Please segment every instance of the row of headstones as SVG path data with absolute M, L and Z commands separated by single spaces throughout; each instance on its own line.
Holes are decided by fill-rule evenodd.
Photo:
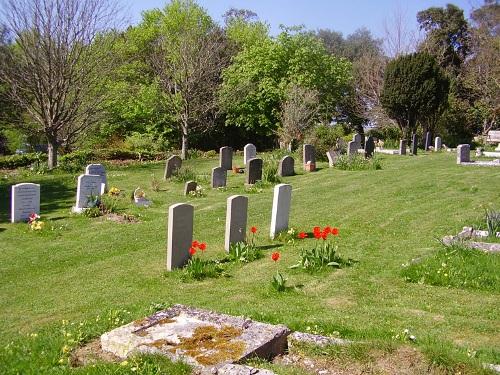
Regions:
M 194 206 L 180 202 L 169 207 L 168 214 L 167 249 L 167 270 L 170 271 L 176 268 L 183 268 L 190 258 L 189 249 L 193 240 L 193 228 Z M 232 244 L 246 241 L 248 206 L 248 197 L 240 195 L 232 195 L 227 200 L 224 249 L 228 252 Z M 291 203 L 291 198 L 292 186 L 288 184 L 278 184 L 274 188 L 271 219 L 270 236 L 272 239 L 280 232 L 288 229 Z
M 32 183 L 22 183 L 11 186 L 11 223 L 27 221 L 32 214 L 40 214 L 40 185 Z M 85 170 L 85 174 L 78 176 L 76 203 L 73 209 L 76 212 L 81 212 L 83 208 L 87 207 L 88 197 L 92 195 L 100 195 L 104 193 L 107 187 L 107 181 L 106 172 L 104 166 L 100 164 L 89 164 Z

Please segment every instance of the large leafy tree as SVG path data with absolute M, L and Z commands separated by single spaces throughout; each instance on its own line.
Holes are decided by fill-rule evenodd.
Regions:
M 205 10 L 191 0 L 174 0 L 162 10 L 158 9 L 145 12 L 142 21 L 135 29 L 136 38 L 141 40 L 141 49 L 146 56 L 146 62 L 154 73 L 158 84 L 163 96 L 167 100 L 175 119 L 175 124 L 181 134 L 181 158 L 186 159 L 190 139 L 193 135 L 208 132 L 216 123 L 216 118 L 218 114 L 216 95 L 222 69 L 230 63 L 226 40 L 223 30 L 215 24 Z
M 391 61 L 386 67 L 384 83 L 381 95 L 381 102 L 388 115 L 395 120 L 406 138 L 416 130 L 417 123 L 422 122 L 442 109 L 447 99 L 449 87 L 449 81 L 444 72 L 437 63 L 434 57 L 426 53 L 422 52 L 401 56 Z
M 114 65 L 114 55 L 109 53 L 113 38 L 102 38 L 102 33 L 114 25 L 118 13 L 111 2 L 104 0 L 6 0 L 4 4 L 8 31 L 14 36 L 14 44 L 0 63 L 0 79 L 9 86 L 9 97 L 29 115 L 29 132 L 42 132 L 48 142 L 48 165 L 50 169 L 57 165 L 57 151 L 62 146 L 69 146 L 87 129 L 97 121 L 102 113 L 101 104 L 107 93 L 102 84 L 102 76 L 108 74 Z
M 315 91 L 319 105 L 318 117 L 328 122 L 336 113 L 339 101 L 346 94 L 351 78 L 351 65 L 347 60 L 330 55 L 319 39 L 310 33 L 299 30 L 285 30 L 279 36 L 245 48 L 233 59 L 233 63 L 223 72 L 223 83 L 220 94 L 221 103 L 227 114 L 226 124 L 245 128 L 259 135 L 273 135 L 281 126 L 280 120 L 282 103 L 287 99 L 287 93 L 295 91 L 290 88 L 296 86 Z

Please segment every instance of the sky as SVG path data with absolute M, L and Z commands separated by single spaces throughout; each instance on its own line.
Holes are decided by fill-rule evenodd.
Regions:
M 304 24 L 307 29 L 314 30 L 325 28 L 341 32 L 345 37 L 361 27 L 366 27 L 376 37 L 384 37 L 384 22 L 389 23 L 394 19 L 394 11 L 402 14 L 407 23 L 409 30 L 418 31 L 418 26 L 416 19 L 417 12 L 433 6 L 443 7 L 450 2 L 464 9 L 467 18 L 471 9 L 482 5 L 482 0 L 451 0 L 446 1 L 436 0 L 296 0 L 197 0 L 197 3 L 207 10 L 212 18 L 222 24 L 222 16 L 229 8 L 249 9 L 258 14 L 260 21 L 266 21 L 270 26 L 272 36 L 278 34 L 280 30 L 279 25 L 291 26 Z M 128 10 L 130 21 L 135 24 L 141 20 L 141 11 L 154 8 L 162 8 L 170 1 L 166 0 L 119 0 Z

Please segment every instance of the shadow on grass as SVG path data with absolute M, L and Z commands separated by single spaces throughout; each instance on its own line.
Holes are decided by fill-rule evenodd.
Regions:
M 65 177 L 58 178 L 55 176 L 51 179 L 42 179 L 35 177 L 30 177 L 26 182 L 40 184 L 40 215 L 47 215 L 60 210 L 65 209 L 69 212 L 72 204 L 71 200 L 76 197 L 76 188 L 72 187 L 71 186 L 70 180 Z M 0 184 L 0 195 L 3 199 L 0 200 L 0 223 L 9 222 L 11 211 L 10 207 L 11 203 L 11 186 L 22 181 L 18 181 L 8 184 Z M 65 218 L 64 216 L 59 216 L 56 218 L 50 220 L 57 220 Z
M 266 245 L 256 246 L 256 248 L 262 250 L 266 250 L 275 248 L 280 247 L 285 245 L 283 244 L 269 244 L 271 245 Z

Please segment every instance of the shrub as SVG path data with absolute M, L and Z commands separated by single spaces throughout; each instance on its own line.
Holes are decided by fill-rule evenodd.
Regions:
M 218 151 L 213 150 L 209 150 L 204 153 L 204 157 L 207 158 L 209 158 L 216 157 L 218 153 L 216 152 Z
M 342 170 L 347 170 L 351 171 L 360 170 L 377 170 L 382 169 L 381 160 L 375 156 L 369 159 L 365 159 L 363 155 L 355 155 L 354 157 L 350 157 L 346 155 L 342 155 L 337 159 L 337 163 L 335 164 L 335 168 Z
M 47 160 L 47 156 L 42 153 L 28 153 L 26 154 L 22 154 L 6 156 L 0 156 L 0 169 L 15 169 L 21 167 L 26 167 L 32 165 L 34 162 L 39 164 L 44 162 Z
M 81 171 L 90 161 L 94 159 L 94 151 L 86 150 L 77 151 L 64 155 L 60 157 L 58 163 L 58 167 L 63 170 L 69 172 L 74 172 Z
M 399 148 L 399 142 L 402 136 L 400 129 L 396 126 L 385 125 L 377 128 L 373 128 L 367 131 L 366 135 L 371 136 L 375 138 L 384 142 L 384 148 Z
M 333 126 L 322 124 L 323 125 L 316 126 L 306 138 L 306 143 L 312 144 L 315 148 L 316 152 L 316 159 L 319 161 L 327 161 L 326 152 L 332 148 L 345 153 L 346 151 L 347 144 L 343 137 L 347 135 L 346 129 L 340 124 Z

